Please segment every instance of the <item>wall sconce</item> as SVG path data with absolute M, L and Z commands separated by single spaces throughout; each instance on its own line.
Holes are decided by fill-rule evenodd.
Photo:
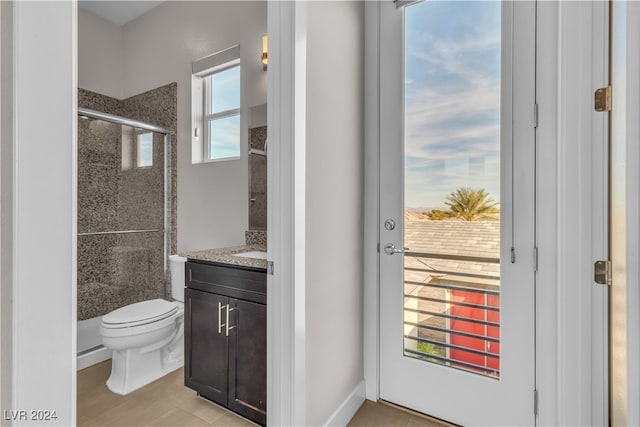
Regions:
M 268 36 L 263 34 L 262 39 L 262 52 L 261 61 L 263 64 L 263 68 L 266 70 L 268 63 Z

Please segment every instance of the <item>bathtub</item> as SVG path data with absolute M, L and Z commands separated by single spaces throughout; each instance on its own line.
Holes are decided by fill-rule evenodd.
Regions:
M 102 319 L 102 316 L 99 317 L 83 320 L 77 322 L 77 371 L 99 363 L 112 357 L 111 351 L 106 348 L 102 345 L 101 337 L 99 331 Z

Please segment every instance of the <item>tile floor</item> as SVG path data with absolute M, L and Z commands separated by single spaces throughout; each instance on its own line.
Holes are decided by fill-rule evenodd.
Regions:
M 372 402 L 367 400 L 361 407 L 348 425 L 348 427 L 454 427 L 451 424 L 403 409 L 392 406 L 388 404 Z
M 248 427 L 256 427 L 253 423 L 201 398 L 197 397 L 195 392 L 183 386 L 183 373 L 182 368 L 126 396 L 116 395 L 107 389 L 106 384 L 111 368 L 111 361 L 109 360 L 77 372 L 77 426 L 159 426 L 176 427 L 181 426 Z M 348 427 L 441 427 L 447 424 L 381 403 L 366 401 L 351 421 Z
M 77 372 L 77 426 L 203 426 L 256 427 L 253 423 L 201 398 L 197 397 L 196 392 L 183 385 L 183 370 L 180 369 L 126 396 L 120 396 L 109 391 L 106 385 L 111 369 L 111 361 L 109 360 Z

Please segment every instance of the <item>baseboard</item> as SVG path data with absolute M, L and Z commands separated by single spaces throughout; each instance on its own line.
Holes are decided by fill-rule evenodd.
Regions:
M 82 320 L 77 322 L 77 353 L 81 354 L 82 353 L 102 345 L 100 330 L 102 320 L 102 316 L 84 320 Z
M 106 348 L 101 346 L 93 350 L 82 353 L 77 356 L 77 370 L 80 370 L 96 364 L 108 359 L 112 358 L 112 352 Z
M 365 401 L 365 383 L 364 380 L 355 387 L 355 388 L 344 401 L 331 416 L 324 426 L 338 426 L 342 427 L 347 425 Z

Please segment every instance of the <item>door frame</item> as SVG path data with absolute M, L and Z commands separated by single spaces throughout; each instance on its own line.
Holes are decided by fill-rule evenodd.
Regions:
M 601 259 L 605 240 L 606 214 L 600 206 L 604 198 L 604 151 L 606 118 L 593 112 L 591 88 L 604 86 L 606 49 L 605 43 L 606 13 L 605 3 L 542 2 L 538 3 L 537 29 L 536 42 L 538 52 L 544 50 L 545 55 L 537 55 L 536 103 L 539 107 L 537 134 L 537 214 L 536 235 L 538 251 L 536 318 L 536 355 L 537 423 L 542 425 L 607 424 L 606 289 L 593 284 L 592 271 L 593 260 Z M 367 400 L 379 399 L 379 272 L 378 255 L 379 233 L 379 71 L 379 5 L 375 2 L 365 2 L 365 178 L 364 257 L 364 369 Z M 583 215 L 576 221 L 575 206 L 580 206 Z M 586 148 L 577 141 L 590 141 Z
M 305 261 L 306 151 L 306 63 L 307 5 L 303 2 L 268 0 L 267 7 L 268 21 L 269 55 L 267 91 L 268 128 L 269 152 L 267 159 L 267 199 L 268 260 L 274 263 L 273 274 L 267 276 L 267 426 L 304 425 L 306 420 L 305 313 Z

